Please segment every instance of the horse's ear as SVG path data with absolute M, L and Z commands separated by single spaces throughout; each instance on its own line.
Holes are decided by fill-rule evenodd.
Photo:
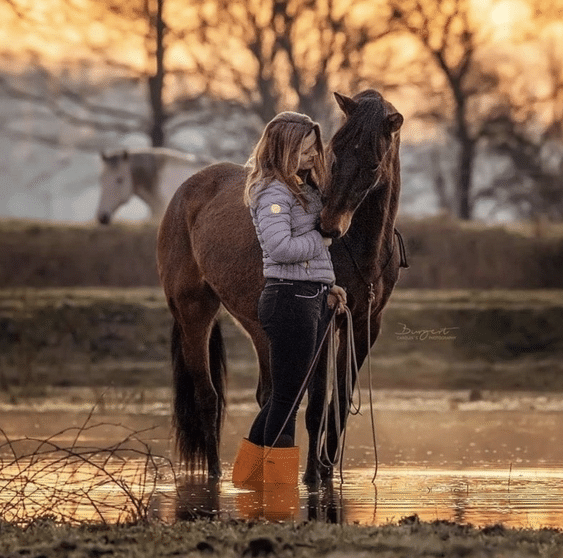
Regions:
M 334 91 L 334 95 L 339 106 L 344 113 L 348 116 L 353 113 L 357 106 L 357 102 L 350 98 L 340 94 Z
M 385 119 L 386 126 L 389 133 L 393 133 L 398 131 L 401 127 L 404 121 L 403 117 L 400 113 L 396 112 L 395 113 L 388 115 Z

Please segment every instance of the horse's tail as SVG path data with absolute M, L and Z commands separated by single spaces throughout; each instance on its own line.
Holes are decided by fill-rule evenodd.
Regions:
M 209 344 L 209 356 L 211 376 L 214 388 L 217 394 L 217 418 L 216 429 L 218 443 L 220 441 L 226 406 L 226 397 L 225 393 L 226 389 L 227 371 L 226 362 L 226 350 L 219 320 L 215 320 L 211 332 Z
M 181 460 L 189 470 L 201 469 L 205 470 L 207 451 L 207 440 L 205 435 L 207 428 L 201 409 L 196 397 L 194 380 L 193 376 L 195 372 L 187 366 L 183 354 L 181 338 L 181 328 L 175 319 L 172 330 L 171 345 L 174 395 L 173 402 L 173 425 L 175 429 L 176 441 L 176 449 Z M 217 320 L 212 327 L 209 344 L 211 379 L 217 395 L 217 412 L 216 435 L 219 442 L 225 410 L 226 357 L 224 343 L 219 323 Z

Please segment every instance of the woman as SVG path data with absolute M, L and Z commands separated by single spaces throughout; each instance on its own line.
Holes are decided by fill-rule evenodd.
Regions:
M 258 304 L 259 319 L 270 341 L 270 364 L 272 380 L 272 394 L 254 421 L 247 439 L 243 439 L 233 470 L 233 482 L 239 485 L 250 482 L 283 483 L 297 483 L 299 448 L 294 445 L 295 423 L 299 402 L 295 403 L 308 370 L 327 326 L 330 315 L 329 308 L 338 303 L 340 312 L 346 303 L 346 291 L 334 285 L 335 278 L 329 250 L 331 239 L 322 237 L 318 229 L 319 215 L 322 208 L 320 188 L 325 180 L 325 161 L 319 125 L 305 115 L 292 112 L 283 112 L 276 116 L 266 127 L 254 151 L 245 189 L 245 202 L 249 207 L 263 254 L 263 269 L 266 283 Z

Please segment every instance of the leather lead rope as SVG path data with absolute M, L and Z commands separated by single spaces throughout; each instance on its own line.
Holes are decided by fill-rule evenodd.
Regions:
M 400 262 L 399 266 L 402 268 L 408 268 L 410 267 L 408 263 L 407 258 L 406 250 L 403 238 L 401 234 L 398 229 L 394 228 L 394 233 L 398 239 L 399 247 L 400 258 Z
M 359 377 L 359 368 L 357 363 L 355 347 L 352 316 L 349 308 L 345 306 L 346 318 L 346 333 L 347 343 L 344 402 L 340 401 L 338 386 L 336 333 L 333 319 L 330 325 L 327 371 L 327 381 L 323 411 L 317 444 L 317 459 L 323 465 L 329 467 L 339 466 L 341 483 L 343 480 L 343 458 L 346 436 L 346 428 L 348 415 L 360 414 L 361 404 L 361 391 Z M 371 364 L 369 360 L 369 399 L 373 446 L 374 450 L 375 469 L 372 482 L 376 479 L 378 468 L 378 459 L 373 402 L 373 392 L 371 378 Z M 331 397 L 332 396 L 337 444 L 335 453 L 332 459 L 329 455 L 327 434 L 329 425 L 329 412 Z M 340 425 L 340 412 L 341 404 L 346 404 L 344 426 Z M 357 393 L 358 402 L 354 405 L 354 393 Z M 371 330 L 368 323 L 368 336 Z
M 378 456 L 376 438 L 375 421 L 374 417 L 373 402 L 372 374 L 371 351 L 371 318 L 372 305 L 375 299 L 375 294 L 373 284 L 371 284 L 368 305 L 367 337 L 367 360 L 368 372 L 369 394 L 370 413 L 372 432 L 372 437 L 374 453 L 374 473 L 372 479 L 372 484 L 375 480 L 378 472 Z

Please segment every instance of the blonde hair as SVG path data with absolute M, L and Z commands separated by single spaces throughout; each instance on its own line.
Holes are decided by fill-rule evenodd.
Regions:
M 303 207 L 307 208 L 308 202 L 302 191 L 297 175 L 303 143 L 306 137 L 314 130 L 316 137 L 316 154 L 313 160 L 313 166 L 311 170 L 311 177 L 315 185 L 322 190 L 326 178 L 324 150 L 321 137 L 320 126 L 306 115 L 294 112 L 287 111 L 279 114 L 268 123 L 247 164 L 250 169 L 245 185 L 244 196 L 244 204 L 250 205 L 257 193 L 275 179 L 285 183 Z

